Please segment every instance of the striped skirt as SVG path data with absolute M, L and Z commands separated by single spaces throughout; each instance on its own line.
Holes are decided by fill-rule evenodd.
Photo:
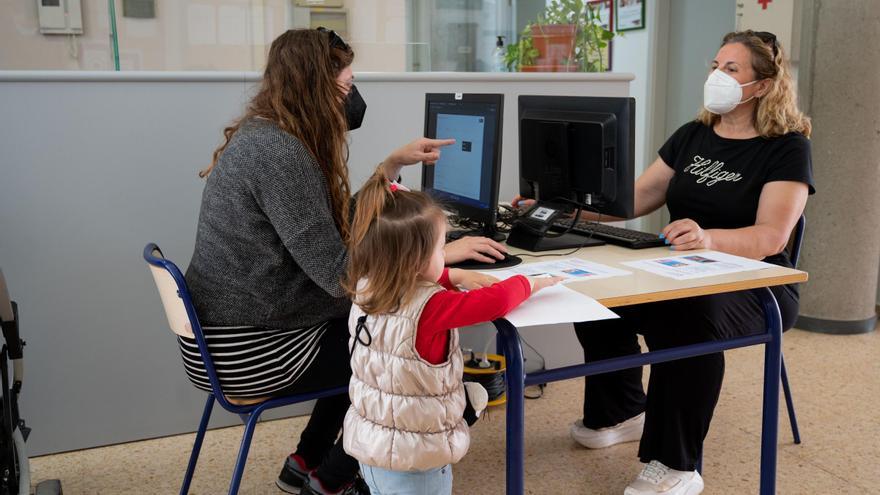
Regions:
M 252 398 L 268 396 L 295 383 L 312 364 L 320 349 L 321 340 L 328 327 L 328 321 L 311 327 L 298 329 L 271 329 L 246 326 L 224 327 L 203 327 L 205 338 L 222 390 L 226 396 L 236 398 Z M 186 372 L 190 380 L 197 388 L 210 392 L 211 388 L 207 373 L 195 339 L 177 336 Z

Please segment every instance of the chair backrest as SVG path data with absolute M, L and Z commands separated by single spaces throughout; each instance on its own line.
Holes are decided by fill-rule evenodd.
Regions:
M 170 327 L 175 334 L 191 338 L 195 338 L 215 397 L 222 407 L 231 410 L 235 410 L 235 406 L 231 405 L 226 399 L 222 391 L 212 358 L 209 352 L 202 329 L 183 275 L 177 266 L 172 262 L 165 258 L 158 246 L 152 242 L 144 247 L 143 257 L 148 264 L 159 291 Z
M 13 321 L 15 318 L 14 312 L 12 306 L 12 302 L 8 291 L 6 282 L 1 268 L 0 271 L 0 321 L 9 322 Z
M 805 215 L 802 214 L 799 219 L 794 229 L 790 247 L 790 260 L 793 267 L 797 268 L 805 229 Z
M 265 397 L 250 399 L 229 399 L 223 393 L 212 358 L 183 274 L 173 262 L 165 258 L 158 246 L 153 243 L 148 243 L 143 250 L 143 258 L 147 262 L 157 287 L 165 310 L 169 325 L 175 334 L 195 339 L 206 370 L 214 398 L 225 410 L 238 414 L 249 414 L 261 404 L 268 404 Z M 325 396 L 347 393 L 347 386 L 318 393 L 318 395 L 304 394 L 311 397 L 300 397 L 293 401 L 288 401 L 271 407 L 303 401 Z
M 144 257 L 147 262 L 160 296 L 168 321 L 171 330 L 178 335 L 190 338 L 195 338 L 193 331 L 193 325 L 190 320 L 186 307 L 180 294 L 182 289 L 187 291 L 184 278 L 178 281 L 174 274 L 175 270 L 179 275 L 180 271 L 171 261 L 165 259 L 161 251 L 155 244 L 147 245 L 149 253 L 145 247 Z

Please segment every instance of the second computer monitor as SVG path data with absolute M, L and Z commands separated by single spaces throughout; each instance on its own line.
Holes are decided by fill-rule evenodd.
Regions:
M 489 233 L 494 230 L 499 191 L 503 94 L 471 94 L 452 93 L 448 94 L 427 94 L 425 112 L 425 137 L 443 139 L 453 138 L 457 141 L 452 145 L 441 148 L 441 156 L 436 164 L 423 166 L 422 189 L 467 219 L 482 224 Z
M 627 97 L 519 96 L 520 178 L 522 195 L 549 202 L 563 202 L 567 199 L 588 203 L 601 213 L 630 219 L 634 213 L 634 161 L 635 99 Z

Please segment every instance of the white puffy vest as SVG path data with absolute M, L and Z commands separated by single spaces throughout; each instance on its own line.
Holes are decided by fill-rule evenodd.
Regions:
M 459 344 L 458 329 L 452 329 L 447 362 L 436 365 L 430 364 L 419 356 L 415 348 L 415 337 L 422 310 L 431 296 L 444 289 L 435 285 L 420 288 L 407 306 L 394 313 L 367 316 L 365 323 L 367 330 L 361 332 L 360 341 L 370 342 L 369 347 L 354 340 L 358 319 L 366 314 L 354 303 L 349 319 L 350 345 L 355 345 L 351 361 L 352 374 L 349 391 L 352 404 L 345 418 L 343 436 L 344 450 L 358 460 L 368 465 L 396 471 L 423 471 L 458 462 L 467 452 L 469 445 L 469 429 L 463 418 L 465 399 L 462 381 L 463 359 Z

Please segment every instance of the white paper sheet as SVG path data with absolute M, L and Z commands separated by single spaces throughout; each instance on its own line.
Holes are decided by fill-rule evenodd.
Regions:
M 564 259 L 544 262 L 521 264 L 511 268 L 482 272 L 503 280 L 516 275 L 535 276 L 558 276 L 564 279 L 561 283 L 568 283 L 627 275 L 632 274 L 630 272 L 576 258 Z
M 585 321 L 591 321 L 618 318 L 616 314 L 593 299 L 560 284 L 542 289 L 508 314 L 505 318 L 518 328 L 539 325 Z
M 672 279 L 681 280 L 693 279 L 740 272 L 763 269 L 775 266 L 771 264 L 715 251 L 707 251 L 694 254 L 683 254 L 654 259 L 625 262 L 622 264 Z

